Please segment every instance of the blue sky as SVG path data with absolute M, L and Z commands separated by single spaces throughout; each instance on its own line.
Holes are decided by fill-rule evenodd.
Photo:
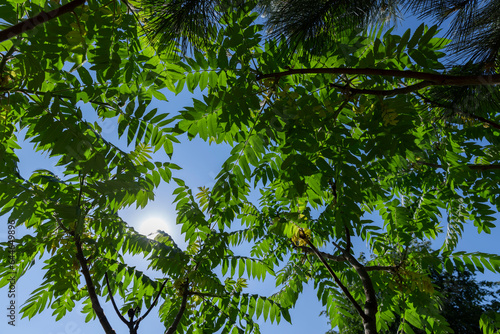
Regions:
M 230 147 L 222 145 L 209 144 L 197 139 L 192 141 L 182 140 L 182 144 L 175 144 L 173 162 L 183 167 L 182 171 L 174 171 L 174 175 L 186 181 L 189 186 L 194 189 L 201 186 L 211 187 L 222 163 L 228 155 Z M 5 315 L 8 301 L 6 287 L 0 290 L 0 309 L 4 310 L 0 323 L 0 333 L 82 334 L 103 332 L 98 320 L 84 323 L 85 316 L 79 312 L 78 304 L 73 312 L 57 322 L 51 316 L 51 310 L 46 310 L 29 321 L 25 318 L 21 320 L 18 314 L 15 327 L 8 326 Z M 309 285 L 300 298 L 298 304 L 291 312 L 293 326 L 284 322 L 278 327 L 265 323 L 260 319 L 262 333 L 323 333 L 330 328 L 325 317 L 319 317 L 322 308 L 316 297 L 316 292 Z M 180 226 L 175 225 L 175 213 L 172 192 L 176 187 L 172 184 L 162 183 L 156 192 L 156 199 L 142 210 L 132 207 L 121 211 L 121 217 L 136 229 L 147 219 L 155 217 L 163 219 L 167 224 L 166 230 L 182 248 L 184 239 L 180 234 Z M 477 235 L 477 230 L 470 223 L 464 233 L 464 238 L 459 245 L 459 250 L 498 253 L 499 248 L 500 232 L 494 229 L 492 235 Z M 48 159 L 44 154 L 33 152 L 31 144 L 23 143 L 23 149 L 17 152 L 21 161 L 20 167 L 21 175 L 27 178 L 35 169 L 47 169 L 60 174 L 63 170 L 55 166 L 56 159 Z M 18 309 L 28 297 L 30 292 L 37 288 L 43 277 L 43 259 L 35 264 L 34 268 L 17 283 L 17 297 L 16 304 Z M 156 107 L 161 111 L 173 112 L 189 105 L 192 95 L 187 92 L 177 96 L 165 92 L 170 102 L 154 102 L 152 108 Z M 164 330 L 156 316 L 152 314 L 141 323 L 139 333 L 162 333 Z M 101 298 L 104 309 L 115 330 L 119 333 L 127 332 L 125 325 L 120 322 L 110 305 Z M 116 136 L 117 124 L 112 120 L 108 120 L 102 124 L 104 137 L 116 143 L 124 144 L 123 140 L 118 140 Z M 251 284 L 249 292 L 269 295 L 276 291 L 273 281 L 263 283 Z M 7 217 L 0 217 L 0 241 L 7 241 Z M 420 22 L 413 20 L 399 26 L 397 31 L 403 31 L 410 27 L 416 27 Z M 137 258 L 130 258 L 130 263 L 146 270 L 147 263 Z M 367 249 L 361 241 L 354 244 L 356 254 Z M 491 274 L 481 275 L 481 279 L 500 280 L 498 275 Z M 167 162 L 168 157 L 160 150 L 154 157 Z M 16 232 L 19 238 L 26 232 L 21 226 Z M 88 120 L 94 121 L 90 111 Z M 438 240 L 436 246 L 443 242 Z

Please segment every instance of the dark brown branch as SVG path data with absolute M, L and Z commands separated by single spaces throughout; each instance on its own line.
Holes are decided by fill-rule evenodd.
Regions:
M 336 262 L 344 262 L 347 260 L 342 256 L 337 256 L 333 255 L 317 250 L 321 255 L 322 256 L 327 259 Z M 311 253 L 316 254 L 314 250 L 312 248 L 305 246 L 294 246 L 294 247 L 302 250 L 306 253 L 310 254 Z
M 338 88 L 349 92 L 354 95 L 364 95 L 387 96 L 392 96 L 406 94 L 417 91 L 426 87 L 431 86 L 436 84 L 430 81 L 422 81 L 422 82 L 402 88 L 398 88 L 389 90 L 381 90 L 363 89 L 359 89 L 347 86 L 342 86 L 334 84 L 331 84 L 331 88 L 332 87 Z
M 65 227 L 60 219 L 55 215 L 54 214 L 54 219 L 55 219 L 59 227 L 65 232 L 70 235 L 74 235 L 74 232 Z
M 56 97 L 62 99 L 68 99 L 70 100 L 74 98 L 74 97 L 66 95 L 56 94 L 53 92 L 34 91 L 23 89 L 16 89 L 0 88 L 0 92 L 21 93 L 25 94 L 25 95 L 29 94 L 40 95 L 46 95 L 50 94 L 51 96 Z M 90 103 L 120 111 L 120 109 L 113 106 L 108 103 L 94 100 L 88 100 Z
M 487 124 L 496 129 L 500 130 L 500 124 L 494 122 L 483 117 L 458 109 L 457 111 L 462 114 Z M 421 94 L 417 94 L 417 96 L 418 96 L 424 100 L 424 102 L 430 103 L 432 105 L 443 108 L 457 110 L 451 106 L 433 100 Z
M 351 237 L 350 233 L 349 228 L 346 223 L 345 225 L 344 223 L 344 227 L 346 235 L 346 245 L 345 252 L 350 253 L 352 244 L 351 243 Z
M 496 123 L 492 121 L 477 115 L 471 113 L 461 112 L 468 116 L 482 122 L 487 124 L 491 126 L 496 129 L 500 130 L 500 124 Z
M 0 74 L 2 74 L 3 73 L 8 60 L 11 59 L 12 56 L 15 50 L 16 50 L 15 45 L 14 43 L 10 48 L 5 55 L 2 55 L 2 59 L 0 63 Z
M 128 327 L 130 323 L 130 321 L 126 320 L 120 312 L 116 304 L 113 296 L 112 291 L 110 286 L 108 276 L 106 271 L 105 274 L 105 278 L 107 286 L 110 299 L 115 310 L 121 321 L 125 323 Z
M 442 74 L 428 73 L 405 70 L 394 70 L 365 68 L 314 68 L 310 69 L 290 69 L 285 71 L 258 75 L 256 80 L 262 80 L 268 78 L 273 78 L 278 79 L 282 77 L 297 74 L 335 74 L 358 75 L 374 76 L 372 75 L 396 77 L 410 79 L 415 79 L 430 82 L 430 85 L 443 86 L 459 86 L 482 85 L 493 85 L 500 84 L 500 74 L 458 76 Z
M 480 170 L 478 171 L 493 170 L 500 169 L 500 164 L 471 164 L 469 165 L 464 165 L 463 167 L 467 167 L 468 168 L 472 170 Z M 444 169 L 443 165 L 438 164 L 421 161 L 416 161 L 416 163 L 427 166 Z M 462 167 L 461 165 L 456 167 Z
M 153 302 L 149 308 L 144 315 L 134 321 L 132 316 L 130 320 L 126 320 L 120 312 L 114 300 L 114 299 L 109 282 L 107 272 L 105 272 L 105 278 L 108 289 L 108 292 L 113 306 L 115 310 L 121 321 L 125 323 L 129 327 L 130 333 L 137 333 L 137 330 L 141 321 L 149 314 L 152 309 L 156 304 L 161 293 L 167 281 L 166 279 L 161 286 L 159 291 Z
M 185 283 L 181 304 L 181 306 L 172 324 L 166 332 L 165 334 L 173 334 L 175 333 L 180 322 L 182 318 L 184 312 L 186 308 L 188 296 L 189 296 L 189 291 L 188 289 L 189 283 L 187 280 Z
M 357 302 L 345 285 L 344 286 L 338 277 L 322 255 L 307 237 L 303 229 L 299 229 L 299 234 L 300 238 L 306 241 L 306 242 L 315 254 L 325 267 L 341 290 L 343 291 L 344 295 L 348 298 L 351 303 L 363 320 L 365 322 L 366 315 L 362 308 Z
M 384 271 L 393 272 L 397 270 L 398 268 L 398 266 L 366 266 L 365 269 L 367 272 L 370 271 Z
M 347 260 L 355 270 L 360 278 L 363 288 L 365 296 L 365 303 L 364 310 L 363 325 L 365 330 L 365 334 L 377 334 L 376 323 L 376 314 L 378 311 L 378 306 L 377 299 L 374 287 L 368 272 L 365 267 L 354 258 L 354 256 L 349 253 L 344 251 L 344 255 Z
M 220 298 L 223 296 L 219 295 L 210 293 L 205 293 L 193 291 L 188 291 L 189 296 L 193 295 L 201 297 L 216 298 Z
M 342 110 L 346 107 L 351 100 L 351 96 L 353 95 L 349 95 L 349 97 L 344 100 L 341 104 L 333 113 L 331 119 L 332 119 L 334 123 L 336 123 L 338 116 Z M 350 91 L 349 94 L 351 94 Z
M 62 15 L 66 13 L 71 12 L 76 8 L 84 4 L 87 0 L 75 0 L 58 8 L 48 12 L 43 11 L 37 15 L 21 22 L 4 30 L 0 31 L 0 42 L 7 40 L 23 33 L 29 31 L 33 29 L 37 26 Z
M 489 170 L 500 169 L 500 164 L 493 164 L 487 165 L 477 164 L 473 164 L 471 165 L 467 165 L 468 168 L 472 170 L 478 170 L 482 171 Z
M 102 308 L 100 305 L 98 298 L 89 270 L 86 260 L 84 256 L 81 243 L 77 235 L 75 238 L 75 243 L 77 251 L 76 256 L 80 264 L 82 273 L 85 279 L 88 293 L 91 301 L 92 307 L 98 318 L 106 334 L 116 334 L 106 317 Z
M 136 320 L 136 324 L 135 329 L 137 329 L 139 325 L 140 322 L 145 318 L 146 318 L 156 304 L 166 283 L 167 281 L 167 279 L 165 279 L 160 288 L 154 300 L 151 305 L 145 313 L 140 317 Z

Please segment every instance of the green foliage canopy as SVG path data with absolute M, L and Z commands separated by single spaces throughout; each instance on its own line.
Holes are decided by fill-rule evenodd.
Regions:
M 434 332 L 447 332 L 448 325 L 440 314 L 426 270 L 431 266 L 452 271 L 454 267 L 498 271 L 500 258 L 494 254 L 455 252 L 465 224 L 471 220 L 480 232 L 490 232 L 498 205 L 496 179 L 499 166 L 497 162 L 498 126 L 495 108 L 498 91 L 494 86 L 499 76 L 455 76 L 453 70 L 446 70 L 440 61 L 446 41 L 436 37 L 437 27 L 426 28 L 423 24 L 414 32 L 408 31 L 401 36 L 377 30 L 362 36 L 356 30 L 337 39 L 337 47 L 319 57 L 301 56 L 300 51 L 291 59 L 281 55 L 294 53 L 285 43 L 262 42 L 260 24 L 250 24 L 258 15 L 245 16 L 243 11 L 232 15 L 233 23 L 219 34 L 218 43 L 206 51 L 207 64 L 199 63 L 200 55 L 187 63 L 193 68 L 187 79 L 193 87 L 207 75 L 210 80 L 207 94 L 184 111 L 177 128 L 190 136 L 233 145 L 233 153 L 225 163 L 211 192 L 213 200 L 207 204 L 207 213 L 224 202 L 238 200 L 243 204 L 215 213 L 220 229 L 233 225 L 238 214 L 246 228 L 236 233 L 234 244 L 246 241 L 254 244 L 252 254 L 277 264 L 285 261 L 278 271 L 277 281 L 283 290 L 276 296 L 282 305 L 294 305 L 304 283 L 313 281 L 334 325 L 341 325 L 346 312 L 344 305 L 354 303 L 365 324 L 366 334 L 388 327 L 397 314 L 404 318 L 401 330 L 411 331 L 408 324 Z M 351 257 L 353 237 L 365 240 L 376 257 L 364 266 Z M 438 252 L 409 252 L 413 240 L 432 240 L 443 234 L 446 238 Z M 258 205 L 252 204 L 241 190 L 258 186 L 261 194 Z M 316 250 L 334 243 L 335 252 L 322 254 Z M 368 212 L 383 219 L 382 224 L 369 218 Z M 469 103 L 472 97 L 478 98 L 476 106 Z M 382 296 L 377 296 L 377 291 L 390 291 Z
M 288 310 L 295 305 L 305 283 L 312 282 L 334 326 L 342 326 L 345 316 L 360 316 L 366 334 L 388 329 L 398 315 L 402 320 L 400 329 L 412 333 L 410 325 L 434 333 L 450 333 L 427 273 L 429 267 L 450 271 L 461 269 L 500 272 L 500 255 L 455 251 L 466 223 L 472 222 L 482 234 L 494 229 L 498 203 L 499 116 L 496 110 L 498 75 L 456 75 L 441 64 L 445 40 L 436 37 L 437 27 L 422 26 L 399 37 L 390 31 L 350 32 L 338 37 L 336 46 L 321 56 L 310 57 L 274 40 L 263 41 L 263 31 L 251 1 L 239 10 L 224 10 L 216 40 L 202 51 L 183 56 L 157 54 L 142 36 L 135 10 L 124 2 L 91 2 L 2 44 L 1 83 L 1 213 L 31 229 L 33 233 L 1 246 L 1 285 L 9 283 L 9 247 L 15 243 L 16 255 L 15 276 L 21 277 L 39 256 L 47 254 L 44 280 L 23 307 L 23 316 L 31 317 L 50 306 L 57 320 L 73 309 L 76 301 L 83 301 L 88 320 L 97 316 L 106 333 L 114 333 L 98 301 L 118 294 L 125 302 L 118 314 L 140 307 L 148 312 L 159 301 L 159 315 L 168 332 L 260 332 L 254 318 L 291 321 Z M 116 213 L 124 206 L 145 206 L 162 180 L 169 183 L 174 163 L 151 160 L 150 153 L 161 150 L 172 156 L 172 145 L 180 134 L 216 143 L 229 143 L 233 148 L 212 189 L 201 189 L 196 195 L 182 180 L 174 179 L 178 221 L 189 246 L 181 250 L 165 232 L 151 240 L 134 232 Z M 36 171 L 27 180 L 17 173 L 17 139 L 21 129 L 36 148 L 58 158 L 65 171 L 63 178 L 49 171 Z M 148 108 L 153 98 L 164 100 L 161 89 L 194 91 L 198 86 L 205 94 L 174 116 Z M 102 137 L 98 122 L 88 122 L 81 109 L 82 104 L 90 105 L 94 117 L 117 120 L 118 135 L 134 148 L 127 153 Z M 11 0 L 0 9 L 8 24 L 56 6 L 53 2 L 37 1 L 19 4 Z M 245 293 L 246 278 L 267 279 L 273 274 L 281 291 L 271 297 Z M 167 278 L 159 283 L 123 261 L 124 254 L 142 255 L 150 261 L 150 267 Z M 445 234 L 445 240 L 438 252 L 411 251 L 413 240 L 431 240 Z M 354 257 L 353 238 L 364 240 L 375 258 L 363 264 Z M 492 334 L 498 325 L 494 318 L 482 318 L 483 330 Z M 235 249 L 244 242 L 252 246 L 250 254 L 238 254 Z M 251 202 L 252 189 L 259 188 L 259 203 Z M 137 330 L 141 317 L 134 323 L 123 322 Z M 350 315 L 348 305 L 354 306 L 358 315 Z

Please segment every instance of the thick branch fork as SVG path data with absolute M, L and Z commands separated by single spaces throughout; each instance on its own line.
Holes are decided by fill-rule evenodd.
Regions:
M 108 290 L 109 296 L 115 311 L 122 322 L 126 324 L 129 329 L 129 334 L 137 334 L 137 332 L 140 322 L 149 314 L 152 309 L 156 304 L 167 281 L 168 280 L 164 280 L 153 302 L 144 315 L 135 320 L 132 318 L 135 314 L 135 309 L 132 315 L 129 315 L 131 320 L 126 320 L 120 312 L 115 302 L 109 280 L 107 272 L 105 272 L 105 279 Z
M 326 268 L 336 283 L 354 307 L 362 319 L 365 334 L 377 334 L 376 323 L 376 315 L 378 308 L 376 293 L 366 267 L 357 261 L 350 253 L 350 235 L 348 230 L 346 227 L 347 239 L 347 248 L 341 248 L 338 244 L 334 243 L 334 245 L 342 251 L 344 260 L 352 266 L 361 280 L 365 296 L 365 303 L 363 309 L 361 306 L 355 299 L 345 285 L 344 286 L 338 277 L 329 265 L 323 255 L 312 243 L 302 229 L 299 229 L 299 237 L 305 241 L 310 248 Z M 372 267 L 373 270 L 388 270 L 393 267 Z

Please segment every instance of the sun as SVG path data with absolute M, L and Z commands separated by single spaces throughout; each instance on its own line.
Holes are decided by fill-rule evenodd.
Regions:
M 164 232 L 169 233 L 169 226 L 167 222 L 163 219 L 158 217 L 150 217 L 140 223 L 137 229 L 139 233 L 144 235 L 152 239 L 156 236 L 158 230 L 160 230 Z

